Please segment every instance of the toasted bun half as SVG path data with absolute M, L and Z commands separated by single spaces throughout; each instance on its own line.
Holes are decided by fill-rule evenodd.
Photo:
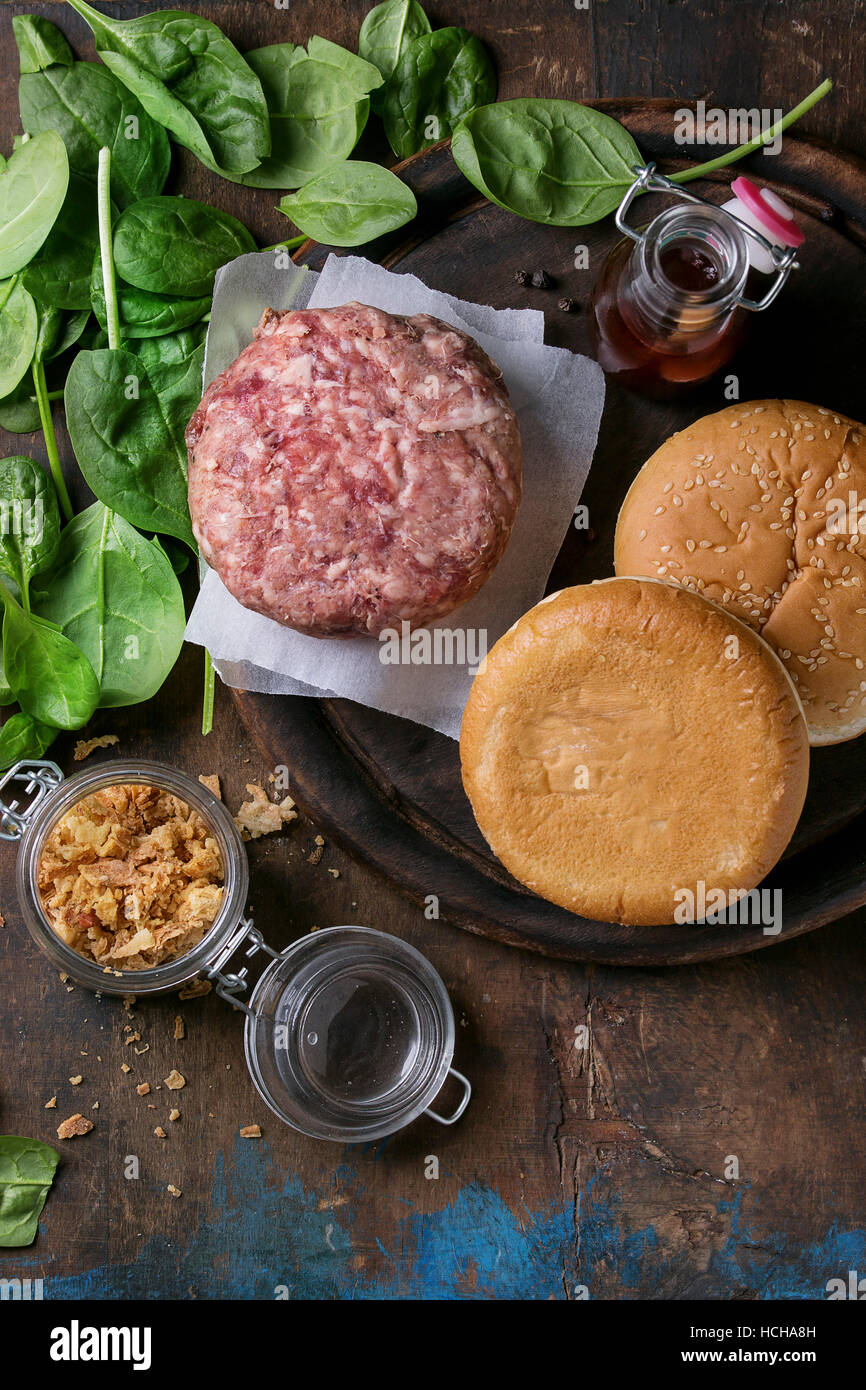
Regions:
M 776 648 L 800 694 L 812 744 L 842 743 L 866 730 L 866 428 L 851 419 L 800 401 L 765 400 L 734 406 L 701 419 L 666 441 L 642 468 L 623 502 L 615 535 L 616 574 L 643 574 L 683 584 L 721 605 L 748 623 Z
M 746 625 L 687 589 L 647 579 L 617 578 L 560 591 L 532 609 L 494 646 L 472 686 L 463 721 L 460 744 L 463 780 L 480 829 L 497 856 L 519 881 L 550 901 L 589 918 L 639 926 L 674 922 L 683 890 L 747 891 L 759 883 L 787 846 L 805 799 L 809 762 L 807 731 L 795 689 L 772 649 Z

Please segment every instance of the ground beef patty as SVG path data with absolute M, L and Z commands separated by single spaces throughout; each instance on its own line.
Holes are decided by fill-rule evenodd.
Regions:
M 188 428 L 190 513 L 202 553 L 241 604 L 305 633 L 320 636 L 376 634 L 405 620 L 420 626 L 451 611 L 481 588 L 503 553 L 520 501 L 521 455 L 518 427 L 499 369 L 468 336 L 430 316 L 400 317 L 354 302 L 335 309 L 264 313 L 253 341 L 208 388 Z

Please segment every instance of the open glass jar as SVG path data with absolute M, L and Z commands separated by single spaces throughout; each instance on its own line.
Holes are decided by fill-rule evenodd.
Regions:
M 442 1124 L 453 1124 L 465 1110 L 471 1094 L 470 1082 L 452 1067 L 455 1034 L 453 1011 L 442 981 L 425 957 L 397 937 L 359 926 L 340 926 L 312 933 L 279 952 L 269 948 L 244 912 L 250 874 L 244 842 L 228 810 L 205 786 L 175 769 L 148 761 L 121 761 L 83 771 L 66 780 L 56 763 L 34 760 L 15 765 L 0 780 L 0 838 L 19 842 L 16 883 L 21 912 L 32 937 L 51 963 L 82 986 L 104 994 L 147 996 L 173 991 L 199 974 L 212 979 L 219 995 L 244 1012 L 247 1066 L 260 1096 L 283 1121 L 305 1134 L 347 1143 L 366 1142 L 395 1132 L 425 1113 Z M 218 915 L 200 942 L 184 954 L 154 967 L 116 971 L 87 959 L 57 936 L 44 910 L 38 886 L 39 867 L 46 841 L 57 821 L 87 795 L 118 783 L 154 786 L 174 794 L 198 813 L 216 839 L 223 865 L 223 895 Z M 247 967 L 227 971 L 232 956 L 241 949 L 248 958 L 263 951 L 270 959 L 246 1004 L 237 997 L 248 988 Z M 462 1098 L 447 1117 L 430 1108 L 449 1074 L 462 1086 Z M 11 789 L 25 800 L 9 799 Z
M 656 172 L 653 163 L 635 169 L 635 177 L 616 213 L 616 226 L 625 235 L 607 257 L 592 293 L 589 327 L 596 358 L 610 380 L 639 393 L 666 399 L 705 382 L 731 360 L 745 336 L 748 312 L 761 312 L 773 304 L 797 264 L 796 250 L 804 238 L 791 217 L 783 219 L 778 209 L 788 211 L 779 198 L 768 204 L 748 180 L 737 180 L 750 206 L 739 197 L 720 208 Z M 625 218 L 636 196 L 649 192 L 668 192 L 679 200 L 639 229 L 632 228 Z M 746 291 L 772 271 L 775 275 L 756 300 Z M 778 230 L 775 241 L 759 214 Z

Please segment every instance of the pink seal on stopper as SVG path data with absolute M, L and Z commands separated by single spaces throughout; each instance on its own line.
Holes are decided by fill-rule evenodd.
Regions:
M 731 185 L 732 190 L 745 206 L 766 229 L 772 239 L 788 247 L 798 247 L 804 242 L 805 234 L 796 222 L 792 213 L 785 203 L 770 190 L 760 188 L 751 180 L 744 176 L 739 176 Z

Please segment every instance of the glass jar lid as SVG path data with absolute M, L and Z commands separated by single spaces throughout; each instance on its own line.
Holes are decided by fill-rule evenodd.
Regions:
M 455 1034 L 452 1006 L 440 977 L 423 955 L 399 938 L 362 926 L 340 926 L 308 934 L 274 959 L 258 981 L 246 1010 L 245 1048 L 249 1070 L 262 1097 L 281 1119 L 307 1135 L 349 1143 L 370 1141 L 396 1132 L 425 1112 L 443 1123 L 453 1123 L 468 1105 L 470 1083 L 451 1067 Z M 429 1109 L 450 1071 L 463 1086 L 463 1097 L 455 1112 L 446 1118 Z

